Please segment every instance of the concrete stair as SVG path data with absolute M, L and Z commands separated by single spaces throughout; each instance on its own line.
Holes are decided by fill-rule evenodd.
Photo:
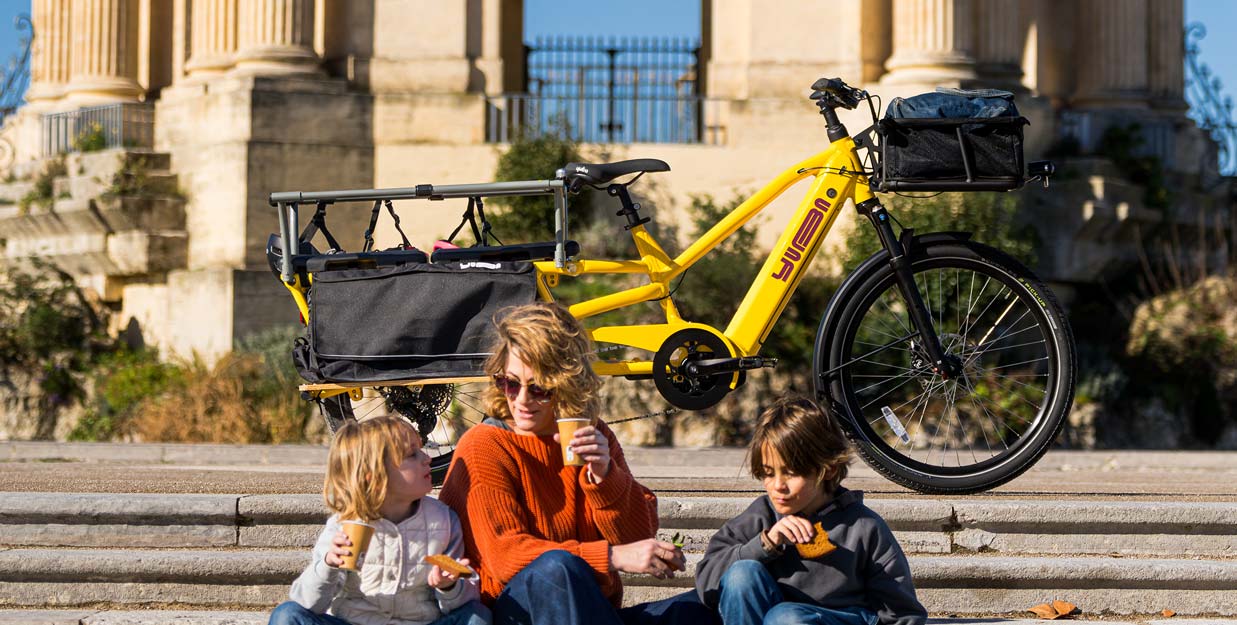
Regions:
M 309 549 L 327 515 L 318 495 L 183 495 L 0 493 L 0 609 L 0 622 L 18 610 L 33 610 L 74 623 L 172 622 L 130 620 L 129 611 L 149 620 L 161 608 L 190 608 L 196 623 L 263 623 L 265 611 L 285 598 L 289 584 L 308 562 Z M 921 600 L 934 615 L 1025 615 L 1026 608 L 1055 598 L 1078 604 L 1085 617 L 1102 614 L 1128 619 L 1169 609 L 1183 616 L 1237 617 L 1237 506 L 1230 503 L 1018 500 L 868 498 L 869 505 L 885 517 L 908 553 Z M 661 497 L 662 535 L 685 534 L 690 570 L 672 581 L 628 575 L 626 601 L 635 602 L 665 597 L 692 587 L 691 576 L 712 531 L 749 504 L 749 497 Z
M 0 260 L 40 256 L 77 277 L 89 276 L 97 290 L 106 301 L 119 301 L 125 282 L 159 276 L 187 266 L 187 236 L 184 198 L 179 191 L 177 175 L 171 171 L 170 155 L 139 149 L 116 149 L 67 155 L 64 175 L 54 179 L 52 206 L 21 211 L 17 206 L 4 204 L 3 200 L 17 200 L 21 182 L 0 187 L 0 232 L 6 232 L 0 251 Z

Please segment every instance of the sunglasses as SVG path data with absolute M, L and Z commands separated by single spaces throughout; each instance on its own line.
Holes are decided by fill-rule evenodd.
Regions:
M 544 404 L 551 400 L 554 393 L 553 389 L 546 389 L 535 384 L 529 384 L 525 385 L 518 380 L 502 374 L 498 374 L 493 376 L 494 383 L 497 388 L 504 393 L 509 400 L 515 400 L 519 395 L 521 388 L 527 389 L 528 396 L 532 401 Z

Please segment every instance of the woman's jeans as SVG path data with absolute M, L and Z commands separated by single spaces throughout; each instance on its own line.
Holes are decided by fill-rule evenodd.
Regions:
M 316 614 L 296 603 L 289 601 L 281 604 L 272 612 L 268 625 L 353 625 L 344 619 L 326 614 Z M 434 621 L 431 625 L 490 625 L 490 611 L 477 599 L 463 605 Z
M 720 591 L 719 610 L 724 625 L 876 625 L 877 616 L 867 608 L 833 609 L 811 604 L 785 601 L 777 582 L 762 563 L 752 560 L 740 560 L 731 565 L 722 578 Z
M 493 605 L 495 625 L 673 625 L 709 625 L 719 623 L 716 613 L 699 601 L 694 590 L 663 600 L 616 610 L 601 591 L 592 568 L 582 559 L 563 550 L 553 550 L 543 554 L 527 566 L 510 581 Z

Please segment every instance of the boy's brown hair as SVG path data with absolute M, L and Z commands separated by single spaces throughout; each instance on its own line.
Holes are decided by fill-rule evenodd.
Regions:
M 818 483 L 826 492 L 833 493 L 848 473 L 848 466 L 852 457 L 848 441 L 837 420 L 809 398 L 796 396 L 785 396 L 777 400 L 760 414 L 749 451 L 751 472 L 757 479 L 765 479 L 765 447 L 775 450 L 788 471 L 801 476 L 815 476 Z

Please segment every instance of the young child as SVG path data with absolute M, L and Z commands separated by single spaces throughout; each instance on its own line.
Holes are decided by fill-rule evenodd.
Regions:
M 781 398 L 761 414 L 750 448 L 752 474 L 761 479 L 768 494 L 755 500 L 743 513 L 727 522 L 711 540 L 696 573 L 697 590 L 703 602 L 719 611 L 725 625 L 765 625 L 799 623 L 838 625 L 924 625 L 927 613 L 916 597 L 907 560 L 885 521 L 862 503 L 862 493 L 841 487 L 851 457 L 847 441 L 837 422 L 807 398 Z
M 421 561 L 427 555 L 446 554 L 466 565 L 461 525 L 455 513 L 437 500 L 426 496 L 432 489 L 429 458 L 421 449 L 420 437 L 410 424 L 397 417 L 381 417 L 346 424 L 337 433 L 330 449 L 324 494 L 327 506 L 337 513 L 330 517 L 314 548 L 311 563 L 293 583 L 289 600 L 276 608 L 270 618 L 269 625 L 487 625 L 490 621 L 489 609 L 481 605 L 475 576 L 463 579 Z M 341 530 L 340 520 L 363 519 L 376 527 L 359 572 L 337 568 L 356 546 Z

